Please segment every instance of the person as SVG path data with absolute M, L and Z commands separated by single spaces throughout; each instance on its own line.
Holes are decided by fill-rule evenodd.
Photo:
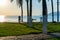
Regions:
M 18 16 L 18 23 L 20 23 L 20 16 Z

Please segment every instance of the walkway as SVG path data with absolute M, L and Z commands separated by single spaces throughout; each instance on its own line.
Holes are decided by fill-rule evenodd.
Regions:
M 40 40 L 44 38 L 52 37 L 56 37 L 60 38 L 60 33 L 49 33 L 48 35 L 42 34 L 33 34 L 27 35 L 15 36 L 10 36 L 4 37 L 0 37 L 0 40 Z

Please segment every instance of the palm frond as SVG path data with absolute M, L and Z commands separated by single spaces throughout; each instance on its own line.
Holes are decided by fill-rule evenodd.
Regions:
M 23 0 L 16 0 L 16 2 L 19 7 L 22 6 L 23 2 Z
M 24 0 L 27 2 L 29 0 Z
M 28 1 L 29 3 L 29 0 L 24 0 L 27 2 Z
M 39 4 L 41 1 L 42 0 L 38 0 Z
M 13 0 L 10 1 L 13 2 Z
M 49 1 L 50 0 L 48 0 L 48 1 Z
M 48 0 L 48 1 L 49 1 L 50 0 Z

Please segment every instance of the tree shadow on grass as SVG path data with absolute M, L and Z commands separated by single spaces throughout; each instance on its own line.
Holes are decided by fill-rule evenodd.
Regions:
M 60 38 L 48 38 L 45 40 L 60 40 Z
M 60 38 L 60 36 L 55 34 L 49 33 L 48 34 L 48 35 L 54 38 Z

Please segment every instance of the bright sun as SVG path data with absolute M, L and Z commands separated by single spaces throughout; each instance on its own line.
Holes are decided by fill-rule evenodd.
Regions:
M 4 22 L 5 20 L 5 16 L 1 15 L 0 16 L 0 22 Z
M 0 0 L 0 6 L 3 6 L 7 4 L 7 0 Z

